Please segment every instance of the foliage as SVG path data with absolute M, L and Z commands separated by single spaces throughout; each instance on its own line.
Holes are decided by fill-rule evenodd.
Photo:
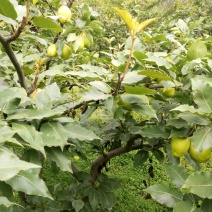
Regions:
M 104 35 L 104 27 L 97 12 L 87 5 L 69 0 L 66 5 L 71 8 L 72 18 L 60 24 L 56 11 L 62 5 L 59 0 L 45 1 L 35 1 L 31 5 L 29 1 L 0 0 L 0 41 L 1 45 L 0 56 L 1 61 L 0 76 L 0 107 L 1 111 L 0 130 L 0 156 L 2 163 L 0 167 L 1 189 L 1 211 L 104 211 L 113 208 L 116 203 L 116 190 L 120 188 L 119 177 L 113 179 L 103 171 L 114 157 L 134 151 L 133 162 L 135 169 L 151 159 L 152 154 L 160 163 L 164 163 L 165 172 L 172 183 L 167 185 L 157 184 L 150 186 L 146 184 L 143 191 L 151 195 L 153 199 L 175 211 L 181 210 L 192 211 L 210 211 L 212 187 L 211 172 L 202 170 L 200 165 L 190 157 L 188 152 L 180 159 L 174 157 L 170 150 L 170 140 L 176 137 L 189 138 L 197 154 L 212 147 L 211 136 L 211 120 L 212 102 L 210 96 L 212 89 L 211 73 L 212 63 L 211 53 L 212 47 L 210 28 L 211 18 L 207 13 L 196 19 L 195 15 L 190 18 L 166 21 L 159 24 L 159 19 L 151 17 L 141 20 L 128 11 L 116 7 L 109 13 L 117 13 L 128 28 L 121 34 L 125 42 L 113 42 L 113 36 L 116 32 L 116 27 Z M 60 183 L 51 186 L 46 183 L 45 163 L 50 163 L 52 172 L 56 174 L 60 171 L 67 173 L 71 180 L 69 184 Z M 81 159 L 87 160 L 90 155 L 95 156 L 89 167 L 81 169 L 74 163 Z M 167 97 L 160 89 L 175 88 L 175 95 Z M 56 47 L 56 54 L 47 55 L 47 48 L 54 43 Z M 69 47 L 68 53 L 64 58 L 63 47 Z M 152 164 L 148 174 L 151 178 L 154 174 Z M 109 46 L 102 42 L 103 38 Z M 151 27 L 147 32 L 145 27 Z M 136 0 L 129 3 L 136 4 Z M 120 33 L 124 29 L 117 29 Z

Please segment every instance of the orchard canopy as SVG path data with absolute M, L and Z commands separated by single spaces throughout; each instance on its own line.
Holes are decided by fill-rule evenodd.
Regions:
M 200 1 L 180 0 L 152 0 L 146 1 L 130 0 L 126 1 L 62 0 L 0 0 L 0 156 L 0 211 L 18 212 L 37 211 L 74 211 L 78 212 L 107 211 L 172 211 L 177 212 L 190 211 L 201 212 L 212 211 L 212 161 L 211 157 L 212 141 L 212 8 L 209 0 Z

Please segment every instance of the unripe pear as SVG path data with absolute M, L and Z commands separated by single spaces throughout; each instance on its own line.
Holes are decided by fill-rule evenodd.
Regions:
M 55 44 L 51 44 L 47 49 L 47 55 L 51 57 L 52 57 L 56 56 L 57 52 L 57 48 Z
M 175 137 L 171 139 L 170 148 L 171 146 L 171 152 L 175 157 L 179 157 L 179 158 L 183 156 L 188 150 L 190 146 L 190 142 L 191 143 L 189 138 L 185 138 Z
M 164 89 L 166 88 L 161 88 L 160 91 L 167 97 L 171 97 L 175 95 L 175 88 L 171 87 L 168 88 Z
M 72 52 L 72 49 L 66 44 L 64 44 L 61 56 L 64 60 L 67 60 L 70 56 Z
M 71 10 L 69 9 L 70 8 L 64 5 L 63 5 L 58 9 L 57 14 L 62 17 L 59 18 L 59 21 L 63 24 L 69 22 L 72 16 Z
M 192 144 L 189 149 L 189 153 L 192 159 L 199 163 L 202 163 L 210 159 L 211 157 L 211 149 L 206 149 L 201 152 L 198 154 L 197 153 L 194 147 L 193 146 Z

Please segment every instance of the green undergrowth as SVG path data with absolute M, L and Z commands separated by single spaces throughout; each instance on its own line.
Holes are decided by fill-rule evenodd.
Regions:
M 163 166 L 153 157 L 141 166 L 134 168 L 133 165 L 133 157 L 135 153 L 130 153 L 128 154 L 119 156 L 111 160 L 107 167 L 107 172 L 104 168 L 103 173 L 106 172 L 109 177 L 117 180 L 121 184 L 121 188 L 115 191 L 117 198 L 117 202 L 111 211 L 121 212 L 130 211 L 128 212 L 141 211 L 155 212 L 170 211 L 165 207 L 152 200 L 148 194 L 142 191 L 145 187 L 150 185 L 163 183 L 166 184 L 170 182 L 165 174 Z M 72 181 L 72 178 L 70 174 L 66 172 L 53 172 L 51 166 L 51 162 L 46 162 L 44 168 L 43 173 L 44 179 L 48 187 L 50 187 L 60 183 L 65 187 L 69 185 Z M 95 155 L 91 155 L 86 161 L 81 159 L 76 161 L 76 165 L 82 170 L 89 172 L 91 165 L 92 161 L 95 157 Z M 150 177 L 149 170 L 152 166 L 153 168 L 154 177 Z

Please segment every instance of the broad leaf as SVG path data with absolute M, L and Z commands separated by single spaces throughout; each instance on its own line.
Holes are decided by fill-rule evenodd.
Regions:
M 207 172 L 199 171 L 201 172 L 196 172 L 190 175 L 185 182 L 184 186 L 181 188 L 184 188 L 188 190 L 188 191 L 201 197 L 201 198 L 205 198 L 212 199 L 212 174 L 211 172 Z
M 111 208 L 115 205 L 116 201 L 116 197 L 114 193 L 112 192 L 99 192 L 99 203 L 105 208 Z
M 207 55 L 208 53 L 206 45 L 201 41 L 197 41 L 193 43 L 189 48 L 187 54 L 187 58 L 190 60 L 194 60 L 198 58 L 201 58 Z
M 101 92 L 106 93 L 107 94 L 111 92 L 111 87 L 107 84 L 101 81 L 93 81 L 89 83 L 92 87 L 100 91 Z
M 83 208 L 84 204 L 84 202 L 83 201 L 79 199 L 80 200 L 75 200 L 72 202 L 72 206 L 73 206 L 76 212 L 78 212 Z
M 168 80 L 172 81 L 172 78 L 165 74 L 159 71 L 145 70 L 138 73 L 141 75 L 148 76 L 154 78 L 154 79 L 158 79 L 160 81 L 164 80 Z
M 51 160 L 55 161 L 58 167 L 63 171 L 67 171 L 72 173 L 71 162 L 70 157 L 64 152 L 59 148 L 49 148 L 45 151 L 49 154 L 48 155 L 51 159 Z
M 33 171 L 22 171 L 17 174 L 17 175 L 10 179 L 6 181 L 11 187 L 17 191 L 21 191 L 27 194 L 31 195 L 35 195 L 45 197 L 51 199 L 53 199 L 50 194 L 43 180 L 38 177 Z
M 17 113 L 13 115 L 8 116 L 7 119 L 8 120 L 19 119 L 23 119 L 30 120 L 37 119 L 50 118 L 61 115 L 65 110 L 65 108 L 59 107 L 61 108 L 57 107 L 59 108 L 51 109 L 51 110 L 47 108 L 37 109 L 28 109 L 17 111 Z
M 154 138 L 168 138 L 170 133 L 166 131 L 165 127 L 163 125 L 159 126 L 161 125 L 157 126 L 153 126 L 149 125 L 151 126 L 147 126 L 138 131 L 137 133 L 141 134 L 143 137 Z
M 126 91 L 126 93 L 131 94 L 143 95 L 147 95 L 156 94 L 157 92 L 155 90 L 144 87 L 138 86 L 131 86 L 125 85 L 124 87 Z
M 68 136 L 69 132 L 58 122 L 49 122 L 42 125 L 40 131 L 43 133 L 42 136 L 44 144 L 44 146 L 52 147 L 53 146 L 59 146 L 62 148 L 69 143 L 67 143 Z
M 158 119 L 157 118 L 156 112 L 150 105 L 140 104 L 132 104 L 131 108 L 133 108 L 131 109 L 137 113 L 144 115 L 142 116 L 147 116 L 147 119 L 151 117 L 152 118 Z
M 7 180 L 15 176 L 19 171 L 24 170 L 32 169 L 36 168 L 40 168 L 40 166 L 30 163 L 28 163 L 19 159 L 16 155 L 11 152 L 1 148 L 0 151 L 0 159 L 1 163 L 0 170 L 0 180 L 3 181 Z
M 166 173 L 172 181 L 174 185 L 179 186 L 177 187 L 182 187 L 184 185 L 185 181 L 189 175 L 186 169 L 183 168 L 175 164 L 171 163 L 167 163 L 166 165 L 165 163 L 165 169 Z
M 0 143 L 2 143 L 11 139 L 12 137 L 16 132 L 11 128 L 7 126 L 1 126 L 0 124 Z
M 86 129 L 75 123 L 69 123 L 64 125 L 65 129 L 68 131 L 68 135 L 70 139 L 76 139 L 82 141 L 91 141 L 95 139 L 99 139 L 97 140 L 101 139 L 91 131 Z
M 207 125 L 209 124 L 208 120 L 204 117 L 197 114 L 196 114 L 189 112 L 185 112 L 180 114 L 179 113 L 179 117 L 184 120 L 188 122 L 189 123 L 194 123 L 200 125 Z
M 46 18 L 42 16 L 38 16 L 40 17 L 33 17 L 33 19 L 32 20 L 35 26 L 38 27 L 45 29 L 51 30 L 55 32 L 62 32 L 62 27 L 53 21 L 49 18 Z
M 81 102 L 85 101 L 96 100 L 104 100 L 106 99 L 111 95 L 103 93 L 97 90 L 98 89 L 93 89 L 89 91 L 88 91 L 84 94 L 80 100 Z
M 204 199 L 201 205 L 201 208 L 203 212 L 211 212 L 212 210 L 212 199 Z
M 162 204 L 168 207 L 172 208 L 179 202 L 183 200 L 183 196 L 179 189 L 170 187 L 171 186 L 165 185 L 153 185 L 143 190 L 145 191 L 151 195 L 153 199 L 154 199 L 161 204 Z
M 94 212 L 99 202 L 99 193 L 96 189 L 92 189 L 89 195 L 89 201 L 91 206 L 93 210 Z
M 116 7 L 114 9 L 119 15 L 125 23 L 126 23 L 130 30 L 134 30 L 135 27 L 133 19 L 131 15 L 128 11 L 119 9 Z
M 51 100 L 51 101 L 55 101 L 59 100 L 59 99 L 61 96 L 60 89 L 56 83 L 54 83 L 46 87 L 45 88 L 44 90 L 46 91 Z
M 133 162 L 134 166 L 135 167 L 144 165 L 142 164 L 147 161 L 148 157 L 149 156 L 147 151 L 143 150 L 138 151 L 136 154 L 135 154 Z
M 198 80 L 192 79 L 192 86 L 194 98 L 194 100 L 198 106 L 199 109 L 204 113 L 212 113 L 212 100 L 211 98 L 212 86 L 211 86 L 208 84 L 206 84 Z M 199 88 L 197 83 L 202 83 L 199 85 Z
M 136 27 L 136 32 L 138 33 L 145 28 L 154 21 L 158 19 L 156 18 L 151 18 L 153 19 L 149 19 L 142 22 Z
M 172 111 L 177 110 L 177 111 L 186 112 L 187 111 L 193 113 L 201 113 L 201 111 L 195 108 L 193 107 L 195 106 L 185 105 L 181 105 L 173 109 L 172 110 Z
M 185 201 L 181 201 L 179 202 L 174 206 L 173 211 L 174 212 L 182 212 L 184 211 L 189 212 L 193 212 L 194 210 L 194 208 L 191 202 Z
M 15 9 L 12 3 L 8 0 L 0 0 L 0 14 L 4 15 L 5 16 L 13 19 L 14 21 L 17 17 L 17 14 Z
M 45 153 L 43 141 L 41 135 L 41 133 L 36 130 L 32 125 L 29 125 L 23 122 L 24 123 L 18 122 L 20 123 L 15 122 L 12 125 L 12 127 L 20 137 L 34 149 L 38 150 L 39 151 L 45 156 Z
M 204 128 L 198 130 L 194 132 L 192 137 L 191 138 L 192 144 L 197 152 L 198 153 L 202 151 L 203 150 L 204 150 L 208 149 L 212 147 L 212 128 L 208 127 L 204 127 Z
M 143 63 L 143 59 L 149 58 L 148 57 L 148 56 L 142 52 L 138 51 L 134 51 L 133 54 L 134 57 L 142 64 Z
M 19 205 L 17 203 L 9 201 L 6 197 L 0 197 L 0 205 L 3 205 L 7 207 L 7 208 L 13 205 Z

